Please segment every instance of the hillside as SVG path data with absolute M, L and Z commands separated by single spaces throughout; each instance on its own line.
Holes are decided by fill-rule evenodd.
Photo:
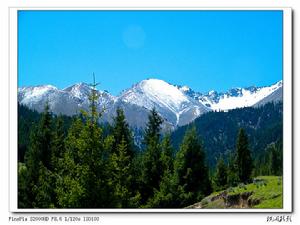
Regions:
M 200 202 L 194 204 L 190 206 L 186 207 L 187 208 L 209 209 L 230 208 L 257 208 L 261 209 L 276 208 L 283 208 L 282 181 L 282 177 L 272 176 L 261 176 L 254 179 L 253 183 L 246 185 L 241 184 L 239 186 L 213 193 L 205 198 Z
M 250 107 L 231 110 L 227 112 L 209 112 L 199 117 L 192 123 L 186 126 L 180 127 L 175 131 L 171 135 L 173 145 L 176 149 L 181 142 L 187 129 L 195 125 L 198 134 L 203 141 L 209 165 L 213 167 L 215 164 L 217 159 L 222 155 L 228 156 L 235 149 L 237 132 L 240 128 L 244 128 L 248 134 L 251 150 L 254 156 L 260 155 L 262 152 L 269 144 L 282 141 L 282 126 L 283 122 L 282 107 L 282 103 L 269 103 L 260 107 Z
M 222 154 L 229 154 L 235 147 L 235 141 L 238 130 L 241 127 L 245 127 L 249 136 L 250 142 L 254 156 L 260 155 L 262 153 L 260 150 L 265 148 L 268 144 L 282 140 L 282 103 L 273 104 L 272 102 L 263 106 L 254 108 L 252 107 L 230 110 L 229 112 L 210 112 L 203 115 L 196 119 L 192 124 L 196 126 L 197 132 L 202 139 L 207 155 L 208 162 L 210 166 L 214 166 L 218 157 Z M 18 105 L 19 110 L 18 117 L 18 124 L 19 133 L 18 140 L 19 160 L 23 161 L 26 150 L 27 149 L 31 130 L 38 124 L 41 114 L 23 105 Z M 172 143 L 176 149 L 178 149 L 185 132 L 191 125 L 180 127 L 171 134 L 172 139 Z M 138 129 L 133 129 L 134 137 L 134 143 L 141 147 L 143 138 L 143 129 Z M 65 128 L 65 133 L 71 124 L 72 117 L 62 116 L 66 123 Z
M 273 177 L 259 177 L 255 184 L 243 185 L 221 191 L 225 187 L 234 186 L 242 181 L 240 177 L 232 176 L 238 174 L 235 165 L 239 162 L 236 158 L 232 165 L 228 160 L 228 155 L 224 157 L 225 162 L 222 171 L 229 171 L 221 177 L 217 173 L 212 161 L 208 161 L 216 158 L 219 154 L 214 147 L 220 147 L 227 142 L 233 146 L 231 153 L 238 150 L 234 146 L 241 136 L 235 137 L 234 130 L 244 126 L 252 141 L 249 148 L 257 147 L 262 157 L 253 156 L 254 164 L 252 174 L 280 176 L 282 172 L 282 147 L 279 142 L 266 148 L 260 147 L 282 139 L 282 104 L 268 104 L 262 107 L 237 109 L 227 112 L 213 112 L 205 114 L 196 120 L 195 128 L 199 129 L 206 124 L 207 128 L 199 130 L 207 132 L 207 138 L 198 138 L 200 132 L 195 129 L 190 129 L 183 140 L 178 139 L 178 146 L 173 146 L 168 135 L 162 137 L 159 125 L 160 118 L 154 109 L 150 116 L 148 130 L 139 136 L 142 140 L 150 140 L 143 145 L 138 152 L 133 144 L 135 138 L 130 135 L 131 130 L 126 121 L 125 115 L 119 110 L 118 123 L 112 126 L 96 123 L 91 127 L 89 121 L 92 117 L 87 114 L 83 114 L 77 119 L 66 116 L 57 116 L 48 111 L 41 114 L 29 109 L 25 106 L 19 105 L 18 122 L 18 160 L 19 164 L 18 185 L 19 207 L 44 207 L 71 208 L 78 207 L 87 208 L 95 202 L 94 192 L 96 186 L 99 190 L 105 185 L 109 201 L 98 195 L 97 202 L 93 207 L 102 207 L 104 201 L 106 207 L 117 208 L 123 207 L 152 208 L 182 208 L 197 202 L 191 208 L 231 208 L 266 207 L 277 208 L 282 206 L 280 182 Z M 98 180 L 90 180 L 81 168 L 90 166 L 92 159 L 99 166 L 97 171 L 105 174 L 96 175 L 105 180 L 100 186 L 94 183 Z M 214 142 L 223 128 L 226 139 L 218 139 L 223 141 L 219 145 L 202 147 L 201 140 L 206 144 Z M 91 194 L 85 205 L 82 203 L 81 188 L 89 188 Z M 31 193 L 36 190 L 36 185 L 40 185 L 39 191 L 46 193 L 44 201 L 40 201 L 39 195 L 31 197 Z M 111 185 L 112 176 L 115 183 L 122 181 L 122 185 L 132 192 L 126 192 Z M 59 192 L 43 192 L 46 185 Z M 89 155 L 90 149 L 97 150 L 100 155 L 94 156 Z M 91 139 L 89 133 L 93 128 L 98 130 L 92 132 L 99 135 Z M 218 181 L 220 177 L 227 180 L 225 184 Z M 85 187 L 86 182 L 94 182 L 92 186 Z M 122 141 L 114 147 L 114 140 Z M 82 152 L 88 158 L 88 160 L 83 160 Z M 28 197 L 36 199 L 34 205 Z M 33 183 L 28 179 L 39 179 Z M 124 134 L 128 135 L 125 145 Z M 48 167 L 42 166 L 42 159 Z M 45 124 L 45 117 L 50 121 Z M 94 173 L 92 167 L 89 172 Z M 129 193 L 125 197 L 122 193 Z M 48 159 L 43 159 L 46 154 Z M 214 191 L 219 191 L 210 195 Z

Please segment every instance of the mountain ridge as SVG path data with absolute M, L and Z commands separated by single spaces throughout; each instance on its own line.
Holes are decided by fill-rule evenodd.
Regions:
M 231 109 L 251 106 L 262 105 L 270 101 L 276 101 L 282 99 L 282 81 L 279 81 L 272 85 L 263 87 L 258 87 L 252 86 L 244 88 L 231 88 L 225 93 L 214 91 L 210 91 L 204 94 L 193 90 L 187 86 L 174 85 L 162 80 L 152 78 L 141 81 L 124 90 L 117 96 L 112 95 L 108 91 L 96 90 L 99 95 L 98 109 L 105 108 L 106 110 L 103 116 L 103 120 L 107 122 L 112 122 L 117 107 L 123 108 L 129 124 L 133 127 L 144 127 L 149 110 L 155 108 L 164 120 L 164 127 L 168 130 L 188 124 L 201 115 L 210 111 L 226 111 Z M 44 104 L 48 101 L 51 110 L 56 114 L 60 114 L 73 115 L 78 113 L 81 108 L 87 110 L 89 106 L 89 95 L 93 89 L 87 83 L 81 82 L 67 87 L 63 89 L 59 89 L 52 85 L 41 85 L 18 88 L 18 102 L 38 111 L 43 111 Z M 277 94 L 272 96 L 275 91 Z

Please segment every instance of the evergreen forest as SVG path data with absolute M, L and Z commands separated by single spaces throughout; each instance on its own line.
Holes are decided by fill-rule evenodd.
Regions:
M 89 110 L 72 117 L 51 114 L 49 104 L 45 104 L 44 113 L 38 113 L 22 105 L 18 105 L 18 208 L 183 208 L 200 201 L 212 193 L 239 185 L 252 183 L 254 178 L 258 176 L 282 176 L 283 141 L 282 126 L 282 103 L 270 103 L 257 108 L 244 108 L 231 110 L 227 112 L 209 112 L 199 117 L 191 124 L 181 127 L 170 133 L 162 131 L 163 119 L 154 108 L 149 112 L 147 126 L 143 131 L 142 147 L 135 146 L 133 129 L 127 123 L 122 108 L 118 108 L 112 124 L 100 124 L 98 120 L 102 117 L 102 112 L 97 111 L 98 97 L 96 92 L 92 91 Z

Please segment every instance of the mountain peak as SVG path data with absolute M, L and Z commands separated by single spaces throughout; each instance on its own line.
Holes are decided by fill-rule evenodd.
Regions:
M 191 90 L 191 88 L 185 85 L 184 86 L 180 86 L 179 89 L 184 92 L 187 92 Z
M 65 91 L 69 91 L 75 88 L 77 89 L 81 89 L 85 88 L 90 89 L 90 87 L 87 83 L 83 82 L 78 82 L 80 83 L 76 83 L 63 89 Z
M 41 95 L 45 93 L 50 91 L 54 91 L 58 90 L 58 88 L 52 85 L 36 85 L 38 86 L 34 86 L 22 87 L 18 88 L 18 92 L 26 92 L 26 93 L 34 96 Z
M 283 83 L 283 81 L 281 80 L 277 82 L 272 86 L 282 87 Z
M 152 84 L 156 85 L 154 84 L 158 85 L 156 84 L 165 85 L 170 85 L 170 84 L 163 80 L 155 78 L 150 78 L 143 80 L 140 82 L 138 83 L 141 84 L 154 85 Z
M 163 80 L 151 78 L 150 79 L 144 80 L 136 84 L 122 93 L 122 95 L 118 97 L 119 101 L 123 102 L 133 104 L 139 107 L 142 107 L 148 110 L 155 108 L 158 112 L 167 121 L 176 126 L 188 123 L 201 114 L 209 110 L 204 105 L 190 97 L 184 91 L 180 90 L 180 87 L 169 83 Z
M 149 97 L 153 99 L 153 101 L 167 102 L 165 103 L 173 108 L 179 108 L 182 103 L 188 101 L 187 96 L 184 95 L 178 88 L 173 85 L 170 84 L 165 81 L 157 79 L 149 79 L 147 80 L 141 81 L 139 86 L 142 91 Z
M 84 82 L 78 82 L 80 83 L 76 83 L 75 86 L 88 86 L 89 88 L 90 85 Z
M 56 89 L 58 88 L 52 85 L 39 85 L 38 87 L 50 89 Z
M 160 83 L 166 83 L 167 85 L 167 82 L 163 80 L 155 78 L 149 78 L 144 80 L 143 80 L 139 83 L 155 83 L 153 82 Z
M 56 89 L 58 88 L 52 85 L 48 84 L 49 85 L 41 85 L 29 86 L 25 86 L 19 88 L 21 89 Z
M 153 104 L 145 104 L 150 102 L 157 103 L 161 101 L 164 102 L 167 100 L 169 103 L 176 100 L 179 101 L 183 98 L 184 95 L 174 86 L 173 86 L 162 80 L 158 79 L 151 78 L 149 79 L 143 80 L 138 83 L 131 88 L 124 91 L 121 97 L 124 101 L 129 102 L 133 102 L 136 104 L 145 106 L 147 108 L 151 109 L 153 106 Z
M 78 98 L 82 99 L 86 99 L 90 93 L 92 89 L 89 85 L 83 82 L 79 82 L 81 83 L 77 83 L 62 90 L 69 93 Z
M 208 92 L 208 95 L 214 95 L 219 94 L 216 92 L 218 91 L 212 90 Z

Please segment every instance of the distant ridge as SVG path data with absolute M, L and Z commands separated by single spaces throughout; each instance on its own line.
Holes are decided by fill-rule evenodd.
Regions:
M 164 129 L 173 129 L 176 127 L 188 124 L 204 113 L 211 111 L 226 111 L 230 109 L 263 105 L 271 101 L 282 101 L 282 80 L 270 86 L 260 87 L 233 88 L 224 93 L 219 93 L 215 91 L 210 91 L 204 94 L 193 90 L 186 86 L 173 85 L 162 80 L 150 78 L 140 82 L 125 90 L 118 96 L 112 96 L 109 92 L 98 90 L 99 96 L 99 108 L 106 108 L 105 112 L 102 118 L 102 121 L 111 122 L 117 107 L 123 108 L 128 122 L 132 127 L 144 128 L 149 111 L 154 107 L 164 119 Z M 78 113 L 80 109 L 88 110 L 89 102 L 88 97 L 92 89 L 87 83 L 77 83 L 61 90 L 51 85 L 43 85 L 18 88 L 18 102 L 38 111 L 43 111 L 45 103 L 48 101 L 51 109 L 55 114 L 73 115 Z

